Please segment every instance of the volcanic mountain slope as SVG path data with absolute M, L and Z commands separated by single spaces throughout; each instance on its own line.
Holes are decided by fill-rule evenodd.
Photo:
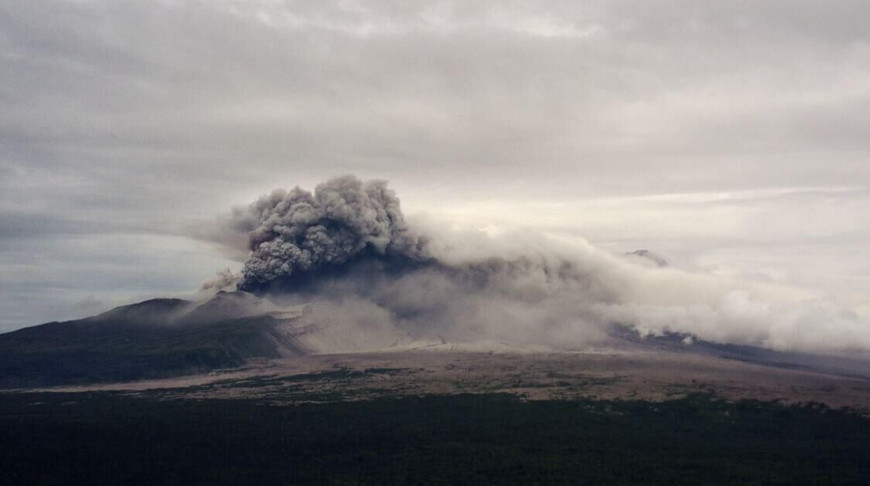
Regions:
M 48 323 L 0 335 L 0 387 L 41 386 L 91 382 L 124 381 L 182 375 L 242 365 L 248 358 L 289 356 L 301 352 L 284 325 L 291 317 L 284 313 L 272 313 L 269 305 L 249 294 L 221 292 L 212 299 L 200 305 L 180 299 L 155 299 L 117 308 L 99 315 L 74 321 Z
M 799 352 L 778 351 L 755 346 L 725 343 L 718 343 L 702 340 L 690 334 L 668 332 L 658 336 L 641 336 L 635 329 L 621 325 L 615 325 L 610 328 L 609 337 L 613 345 L 621 349 L 635 349 L 648 352 L 655 351 L 677 353 L 719 358 L 780 368 L 813 371 L 848 377 L 870 378 L 870 361 L 864 357 L 848 357 L 832 355 L 823 355 Z
M 294 358 L 305 354 L 378 352 L 399 353 L 424 350 L 434 352 L 478 351 L 507 353 L 550 352 L 516 343 L 498 342 L 481 343 L 415 338 L 400 329 L 375 325 L 360 329 L 330 323 L 325 316 L 305 317 L 305 306 L 281 307 L 246 292 L 219 292 L 210 300 L 200 303 L 177 299 L 155 299 L 117 308 L 96 316 L 79 320 L 44 324 L 0 335 L 0 388 L 34 387 L 131 381 L 174 377 L 242 366 L 254 358 Z M 870 361 L 799 353 L 786 353 L 750 346 L 707 342 L 690 335 L 669 333 L 659 336 L 641 336 L 633 327 L 612 325 L 606 340 L 597 344 L 596 352 L 605 351 L 687 356 L 686 363 L 707 359 L 752 363 L 770 367 L 809 371 L 862 379 L 870 379 Z

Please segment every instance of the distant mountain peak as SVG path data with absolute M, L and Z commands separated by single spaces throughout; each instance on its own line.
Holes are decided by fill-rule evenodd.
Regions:
M 656 265 L 657 267 L 662 268 L 666 267 L 669 265 L 666 259 L 646 249 L 640 249 L 632 252 L 626 253 L 626 256 L 633 257 L 641 258 Z

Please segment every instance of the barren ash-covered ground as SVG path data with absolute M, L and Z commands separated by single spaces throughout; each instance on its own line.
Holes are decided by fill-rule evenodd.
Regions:
M 795 367 L 771 366 L 681 352 L 665 352 L 604 350 L 591 352 L 510 352 L 452 351 L 448 349 L 388 352 L 309 355 L 283 359 L 256 359 L 241 368 L 173 378 L 116 383 L 46 388 L 37 390 L 58 392 L 112 391 L 134 394 L 146 391 L 170 398 L 200 399 L 204 398 L 255 399 L 287 404 L 296 403 L 367 400 L 384 397 L 501 393 L 507 393 L 525 400 L 580 399 L 664 401 L 701 393 L 732 401 L 747 399 L 778 402 L 786 404 L 816 402 L 836 408 L 847 407 L 865 412 L 870 411 L 870 379 Z

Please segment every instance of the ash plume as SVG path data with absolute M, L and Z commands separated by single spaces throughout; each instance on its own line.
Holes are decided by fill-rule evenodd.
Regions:
M 401 261 L 423 261 L 427 259 L 425 240 L 414 234 L 407 227 L 396 194 L 382 181 L 363 182 L 352 176 L 343 176 L 318 185 L 313 194 L 297 187 L 289 191 L 277 190 L 254 203 L 247 211 L 237 213 L 235 227 L 247 232 L 251 256 L 245 264 L 238 287 L 247 291 L 258 291 L 281 286 L 290 286 L 318 272 L 332 270 L 353 260 L 369 257 L 378 258 L 391 258 Z
M 200 291 L 221 291 L 227 289 L 233 290 L 238 284 L 241 278 L 241 275 L 235 274 L 228 268 L 220 269 L 215 276 L 201 284 Z
M 353 176 L 343 176 L 318 185 L 312 193 L 299 188 L 276 191 L 233 213 L 224 241 L 246 240 L 248 256 L 240 275 L 225 271 L 203 287 L 215 289 L 232 286 L 268 298 L 279 306 L 304 306 L 300 324 L 318 332 L 312 348 L 333 352 L 367 350 L 429 342 L 474 343 L 506 343 L 564 349 L 577 349 L 606 342 L 613 325 L 628 326 L 644 336 L 683 333 L 719 343 L 751 344 L 775 349 L 831 352 L 870 350 L 870 329 L 861 315 L 795 287 L 683 271 L 661 264 L 646 251 L 625 255 L 611 255 L 581 240 L 562 241 L 527 230 L 493 236 L 477 231 L 459 231 L 417 221 L 412 226 L 406 221 L 395 193 L 382 181 L 364 182 Z

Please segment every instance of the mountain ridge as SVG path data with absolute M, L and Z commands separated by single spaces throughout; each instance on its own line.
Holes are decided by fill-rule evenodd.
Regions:
M 194 302 L 178 299 L 152 299 L 147 301 L 119 307 L 98 315 L 78 320 L 46 323 L 0 335 L 0 388 L 44 386 L 94 382 L 123 381 L 177 376 L 242 365 L 247 359 L 284 357 L 303 352 L 288 333 L 279 329 L 290 319 L 266 314 L 250 315 L 239 308 L 225 316 L 208 319 L 201 313 L 188 318 L 198 307 Z
M 152 299 L 124 306 L 84 319 L 42 324 L 0 335 L 0 389 L 167 378 L 238 367 L 255 358 L 285 358 L 314 353 L 398 352 L 419 349 L 441 350 L 478 349 L 468 343 L 452 343 L 440 338 L 432 343 L 399 334 L 379 336 L 356 335 L 341 327 L 332 327 L 330 322 L 309 322 L 299 319 L 305 312 L 304 307 L 283 308 L 247 292 L 221 292 L 200 303 L 182 299 Z M 843 357 L 776 351 L 754 346 L 708 342 L 691 335 L 679 333 L 645 336 L 630 326 L 612 324 L 601 349 L 670 353 L 682 353 L 754 363 L 771 367 L 800 369 L 851 377 L 870 378 L 870 361 Z M 511 347 L 506 343 L 497 352 L 523 352 L 522 346 Z

